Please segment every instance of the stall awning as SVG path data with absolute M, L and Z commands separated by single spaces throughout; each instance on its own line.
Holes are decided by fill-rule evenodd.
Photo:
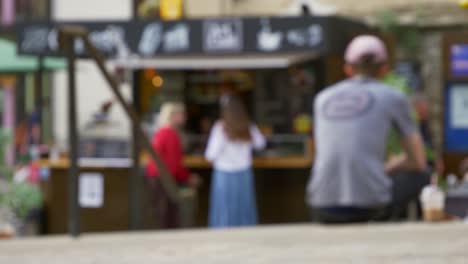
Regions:
M 0 73 L 7 73 L 30 72 L 37 71 L 39 68 L 39 58 L 32 56 L 23 56 L 17 54 L 17 49 L 16 44 L 11 41 L 3 39 L 0 39 Z M 63 69 L 66 65 L 63 59 L 51 58 L 44 58 L 44 68 L 47 70 Z
M 223 69 L 256 69 L 279 68 L 286 68 L 290 66 L 312 60 L 318 57 L 318 54 L 310 53 L 300 53 L 296 54 L 261 55 L 249 56 L 245 55 L 235 56 L 211 56 L 173 57 L 166 57 L 147 59 L 140 58 L 120 60 L 111 60 L 109 64 L 121 68 L 130 68 L 134 69 L 153 68 L 161 70 L 200 70 Z

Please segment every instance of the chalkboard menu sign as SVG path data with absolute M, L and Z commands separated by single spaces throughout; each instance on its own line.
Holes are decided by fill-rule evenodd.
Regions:
M 341 53 L 345 43 L 336 43 L 346 41 L 342 36 L 348 36 L 346 31 L 352 28 L 352 22 L 334 17 L 260 17 L 256 18 L 231 18 L 209 19 L 166 21 L 114 21 L 51 23 L 44 23 L 24 24 L 19 26 L 18 35 L 18 49 L 20 54 L 59 56 L 57 32 L 60 27 L 69 24 L 80 25 L 88 29 L 90 39 L 98 49 L 109 57 L 116 56 L 120 53 L 127 54 L 133 54 L 143 57 L 178 55 L 228 54 L 255 53 L 265 54 L 274 53 L 300 52 L 304 53 L 311 52 L 322 54 L 331 53 Z M 83 43 L 77 40 L 75 44 L 75 51 L 81 56 L 85 56 Z

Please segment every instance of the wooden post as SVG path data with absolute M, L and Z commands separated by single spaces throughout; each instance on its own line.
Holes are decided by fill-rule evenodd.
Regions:
M 78 150 L 79 144 L 77 121 L 76 73 L 75 64 L 76 61 L 74 49 L 74 37 L 68 35 L 63 38 L 66 52 L 68 68 L 68 84 L 69 88 L 68 95 L 68 111 L 69 133 L 70 163 L 68 186 L 68 197 L 69 219 L 69 232 L 72 237 L 76 237 L 80 235 L 80 207 L 78 203 L 79 179 L 79 168 L 78 164 L 79 154 Z
M 130 200 L 129 204 L 130 206 L 129 210 L 130 214 L 130 230 L 138 230 L 142 228 L 143 199 L 142 199 L 144 191 L 143 180 L 144 180 L 140 166 L 140 136 L 138 132 L 140 124 L 135 122 L 132 120 L 132 139 L 133 149 L 132 147 L 133 163 L 132 174 L 130 178 Z M 133 105 L 135 109 L 139 109 L 138 101 L 139 95 L 138 88 L 133 85 Z M 138 110 L 135 112 L 138 114 Z M 133 80 L 131 83 L 134 84 Z

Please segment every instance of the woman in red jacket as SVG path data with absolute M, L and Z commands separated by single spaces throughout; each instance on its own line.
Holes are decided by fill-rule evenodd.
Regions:
M 180 187 L 194 184 L 197 181 L 195 176 L 192 177 L 190 173 L 183 164 L 183 149 L 179 134 L 179 130 L 183 127 L 186 121 L 185 110 L 184 104 L 174 103 L 166 103 L 161 108 L 158 122 L 159 127 L 152 138 L 152 145 L 155 151 L 158 153 L 165 164 L 169 172 L 174 178 Z M 172 201 L 164 190 L 159 178 L 159 171 L 155 162 L 151 160 L 146 167 L 146 174 L 152 194 L 154 208 L 158 219 L 158 225 L 162 228 L 175 228 L 179 227 L 179 216 L 177 204 Z

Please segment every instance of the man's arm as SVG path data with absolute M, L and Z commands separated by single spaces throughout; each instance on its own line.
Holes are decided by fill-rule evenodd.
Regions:
M 402 140 L 402 146 L 406 153 L 394 158 L 393 158 L 386 163 L 385 168 L 387 174 L 391 174 L 396 171 L 402 170 L 423 171 L 426 169 L 426 159 L 424 149 L 424 144 L 420 134 L 418 132 L 414 132 Z
M 426 160 L 423 141 L 420 133 L 412 117 L 412 109 L 407 99 L 401 94 L 394 94 L 394 97 L 389 97 L 392 102 L 390 109 L 393 125 L 399 133 L 401 138 L 401 144 L 406 154 L 401 155 L 398 157 L 389 161 L 385 166 L 386 172 L 390 174 L 398 170 L 403 170 L 424 171 L 426 168 Z

